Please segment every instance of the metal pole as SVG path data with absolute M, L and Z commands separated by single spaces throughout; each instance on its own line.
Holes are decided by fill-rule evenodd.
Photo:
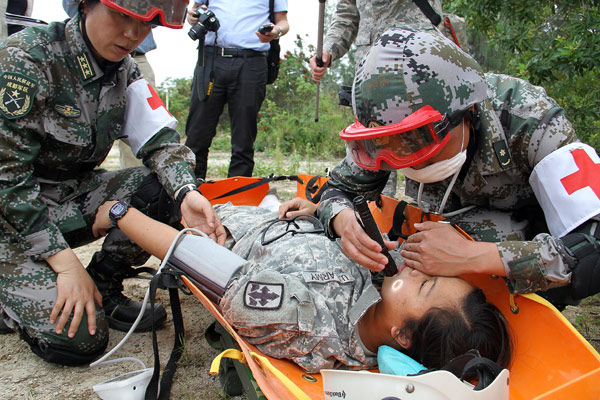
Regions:
M 323 37 L 324 31 L 325 4 L 325 0 L 319 0 L 319 9 L 318 32 L 318 37 L 316 53 L 316 65 L 322 68 L 324 64 L 322 58 Z M 316 83 L 316 103 L 315 118 L 315 122 L 318 122 L 319 108 L 320 81 Z

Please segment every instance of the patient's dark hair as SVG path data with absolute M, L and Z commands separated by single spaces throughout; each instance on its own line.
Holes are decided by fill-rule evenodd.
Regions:
M 460 308 L 434 308 L 428 311 L 422 318 L 408 321 L 403 328 L 403 332 L 411 338 L 411 348 L 401 350 L 406 354 L 429 368 L 439 369 L 455 357 L 463 354 L 471 349 L 477 349 L 482 356 L 492 360 L 504 367 L 508 366 L 511 360 L 512 341 L 507 321 L 496 306 L 486 301 L 485 295 L 481 289 L 475 287 L 465 298 Z

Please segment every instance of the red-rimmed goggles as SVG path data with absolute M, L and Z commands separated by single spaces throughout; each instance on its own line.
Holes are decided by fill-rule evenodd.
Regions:
M 155 1 L 133 0 L 100 0 L 103 4 L 122 13 L 137 19 L 147 22 L 151 21 L 158 17 L 161 25 L 171 28 L 178 29 L 183 28 L 188 2 L 188 0 L 171 0 Z
M 357 121 L 340 132 L 339 136 L 347 142 L 351 150 L 354 161 L 363 168 L 371 170 L 381 170 L 381 163 L 385 162 L 395 168 L 405 168 L 419 163 L 438 153 L 449 140 L 449 131 L 455 127 L 462 119 L 464 112 L 455 113 L 450 116 L 443 117 L 440 112 L 427 105 L 395 124 L 370 127 L 366 127 Z

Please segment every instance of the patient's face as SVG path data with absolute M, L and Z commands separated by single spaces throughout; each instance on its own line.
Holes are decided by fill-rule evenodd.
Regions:
M 402 270 L 396 275 L 385 279 L 381 291 L 382 301 L 381 308 L 384 313 L 384 318 L 392 318 L 396 320 L 394 324 L 402 326 L 403 322 L 412 318 L 419 319 L 430 309 L 434 307 L 459 307 L 468 293 L 472 290 L 473 286 L 461 278 L 451 277 L 433 277 L 411 268 L 403 266 Z

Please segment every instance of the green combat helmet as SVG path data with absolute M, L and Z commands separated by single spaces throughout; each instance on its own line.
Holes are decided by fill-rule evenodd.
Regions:
M 102 4 L 137 19 L 159 25 L 165 26 L 170 28 L 179 29 L 183 27 L 188 1 L 189 0 L 100 0 Z
M 383 161 L 395 168 L 405 168 L 416 164 L 436 154 L 449 140 L 449 132 L 462 121 L 463 116 L 470 107 L 486 98 L 487 86 L 482 69 L 475 60 L 448 39 L 435 30 L 418 31 L 406 28 L 394 28 L 383 33 L 358 67 L 353 88 L 353 108 L 357 122 L 340 132 L 340 137 L 346 140 L 356 163 L 366 169 L 379 170 Z

